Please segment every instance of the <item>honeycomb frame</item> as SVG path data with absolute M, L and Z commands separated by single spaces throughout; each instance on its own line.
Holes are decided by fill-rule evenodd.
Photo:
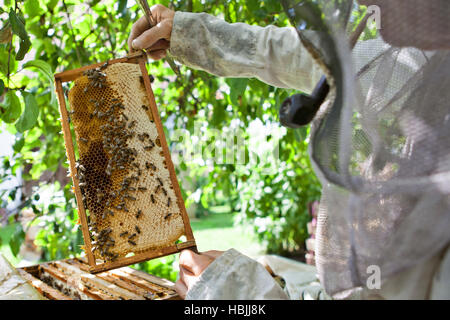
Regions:
M 77 201 L 78 213 L 84 240 L 84 247 L 91 273 L 96 273 L 117 268 L 176 253 L 188 248 L 197 252 L 195 240 L 190 225 L 189 220 L 178 183 L 161 121 L 159 115 L 146 66 L 147 61 L 145 52 L 137 52 L 125 57 L 91 65 L 76 69 L 55 74 L 55 83 L 61 117 L 61 121 L 69 167 L 73 183 L 73 189 Z M 145 89 L 145 93 L 149 108 L 145 108 L 150 121 L 156 126 L 158 145 L 160 152 L 160 156 L 164 158 L 164 166 L 168 173 L 171 185 L 169 190 L 173 196 L 174 205 L 177 205 L 184 229 L 183 234 L 186 238 L 186 242 L 160 245 L 154 245 L 150 243 L 145 244 L 149 249 L 133 252 L 132 256 L 124 255 L 110 259 L 105 258 L 101 260 L 98 254 L 94 252 L 96 248 L 95 240 L 92 236 L 92 221 L 87 214 L 86 199 L 82 190 L 83 184 L 80 175 L 80 164 L 75 158 L 74 140 L 77 144 L 78 150 L 82 147 L 81 138 L 77 132 L 73 135 L 70 128 L 70 117 L 62 84 L 68 82 L 83 81 L 79 79 L 88 74 L 93 74 L 102 68 L 125 63 L 134 64 L 141 74 L 141 83 Z M 98 127 L 99 123 L 91 122 Z M 152 195 L 150 200 L 154 200 Z

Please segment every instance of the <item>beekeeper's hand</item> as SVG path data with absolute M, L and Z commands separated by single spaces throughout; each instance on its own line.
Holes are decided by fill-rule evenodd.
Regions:
M 184 250 L 180 253 L 179 262 L 179 280 L 175 283 L 175 288 L 180 297 L 184 299 L 188 290 L 191 289 L 194 284 L 198 279 L 203 272 L 215 259 L 224 253 L 223 251 L 219 251 L 215 250 L 208 251 L 197 254 L 190 250 Z
M 143 16 L 134 23 L 128 40 L 129 51 L 138 50 L 146 49 L 150 57 L 155 60 L 158 60 L 166 56 L 166 51 L 170 46 L 170 40 L 175 12 L 158 3 L 150 8 L 154 20 L 155 26 L 151 28 L 145 16 Z

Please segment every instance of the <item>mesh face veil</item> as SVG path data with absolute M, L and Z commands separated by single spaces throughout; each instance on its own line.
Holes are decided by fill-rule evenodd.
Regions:
M 411 46 L 425 50 L 450 49 L 450 3 L 446 0 L 430 0 L 426 1 L 416 0 L 403 1 L 383 0 L 359 0 L 360 3 L 368 6 L 373 5 L 380 7 L 380 20 L 382 24 L 380 31 L 381 35 L 385 41 L 394 46 L 401 47 Z
M 351 52 L 345 33 L 353 1 L 312 1 L 322 13 L 312 20 L 305 9 L 304 2 L 282 1 L 304 44 L 323 69 L 331 88 L 327 100 L 322 106 L 311 127 L 310 155 L 323 188 L 316 239 L 316 263 L 320 279 L 327 292 L 338 297 L 358 289 L 364 289 L 369 276 L 368 267 L 374 265 L 380 268 L 382 282 L 437 255 L 450 244 L 450 105 L 450 52 L 444 48 L 449 46 L 448 32 L 441 32 L 448 21 L 449 2 L 437 1 L 410 1 L 411 5 L 415 4 L 413 14 L 421 17 L 415 23 L 424 25 L 410 28 L 412 19 L 391 18 L 407 14 L 403 1 L 372 1 L 380 4 L 382 33 L 371 39 L 359 42 Z M 304 30 L 306 16 L 308 21 L 315 21 L 316 31 Z M 410 30 L 415 34 L 405 39 L 404 30 Z

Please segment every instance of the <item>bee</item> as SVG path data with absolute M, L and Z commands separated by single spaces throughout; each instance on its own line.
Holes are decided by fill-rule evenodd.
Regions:
M 169 218 L 172 214 L 173 213 L 168 213 L 164 218 L 165 220 Z
M 163 186 L 163 182 L 162 181 L 158 176 L 157 179 L 160 185 Z
M 107 68 L 109 64 L 108 61 L 104 63 L 100 68 L 100 70 L 102 70 L 106 69 L 106 66 Z
M 135 236 L 136 238 L 136 235 L 138 234 L 134 233 L 128 237 L 129 240 L 133 239 Z
M 130 240 L 128 240 L 129 243 L 135 246 L 136 244 L 134 241 Z
M 79 164 L 78 166 L 80 170 L 85 172 L 86 170 L 86 169 L 83 165 Z
M 137 122 L 135 121 L 137 120 L 133 120 L 133 122 L 132 120 L 128 126 L 129 130 L 130 129 L 135 126 Z
M 139 209 L 136 215 L 136 219 L 140 219 L 139 218 L 142 214 L 142 210 Z
M 146 111 L 148 111 L 149 110 L 147 106 L 146 105 L 142 105 L 142 108 Z
M 167 196 L 167 192 L 165 188 L 163 186 L 162 190 L 165 196 Z
M 85 187 L 86 185 L 86 183 L 82 182 L 80 184 L 79 182 L 79 187 Z
M 154 193 L 156 194 L 158 192 L 161 187 L 161 185 L 158 185 L 155 190 Z
M 142 233 L 141 232 L 140 228 L 137 226 L 135 226 L 135 229 L 138 234 Z
M 128 122 L 129 118 L 123 113 L 122 114 L 122 115 Z
M 171 198 L 170 197 L 168 198 L 167 207 L 170 207 L 171 202 Z
M 153 194 L 150 195 L 152 203 L 155 203 L 155 200 Z
M 147 191 L 147 188 L 145 187 L 138 187 L 138 190 L 141 191 Z
M 127 235 L 128 235 L 128 231 L 126 231 L 122 232 L 119 236 L 119 237 L 123 237 Z

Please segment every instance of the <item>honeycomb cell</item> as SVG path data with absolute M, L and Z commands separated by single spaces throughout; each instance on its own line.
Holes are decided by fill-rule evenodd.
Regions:
M 104 260 L 114 260 L 130 253 L 138 253 L 171 245 L 184 234 L 184 225 L 166 162 L 168 155 L 164 154 L 160 141 L 145 89 L 140 79 L 142 75 L 138 65 L 129 63 L 115 63 L 102 70 L 90 70 L 75 80 L 72 88 L 69 92 L 69 101 L 72 111 L 71 118 L 74 129 L 79 155 L 76 167 L 83 199 L 83 204 L 89 213 L 88 221 L 94 256 Z

